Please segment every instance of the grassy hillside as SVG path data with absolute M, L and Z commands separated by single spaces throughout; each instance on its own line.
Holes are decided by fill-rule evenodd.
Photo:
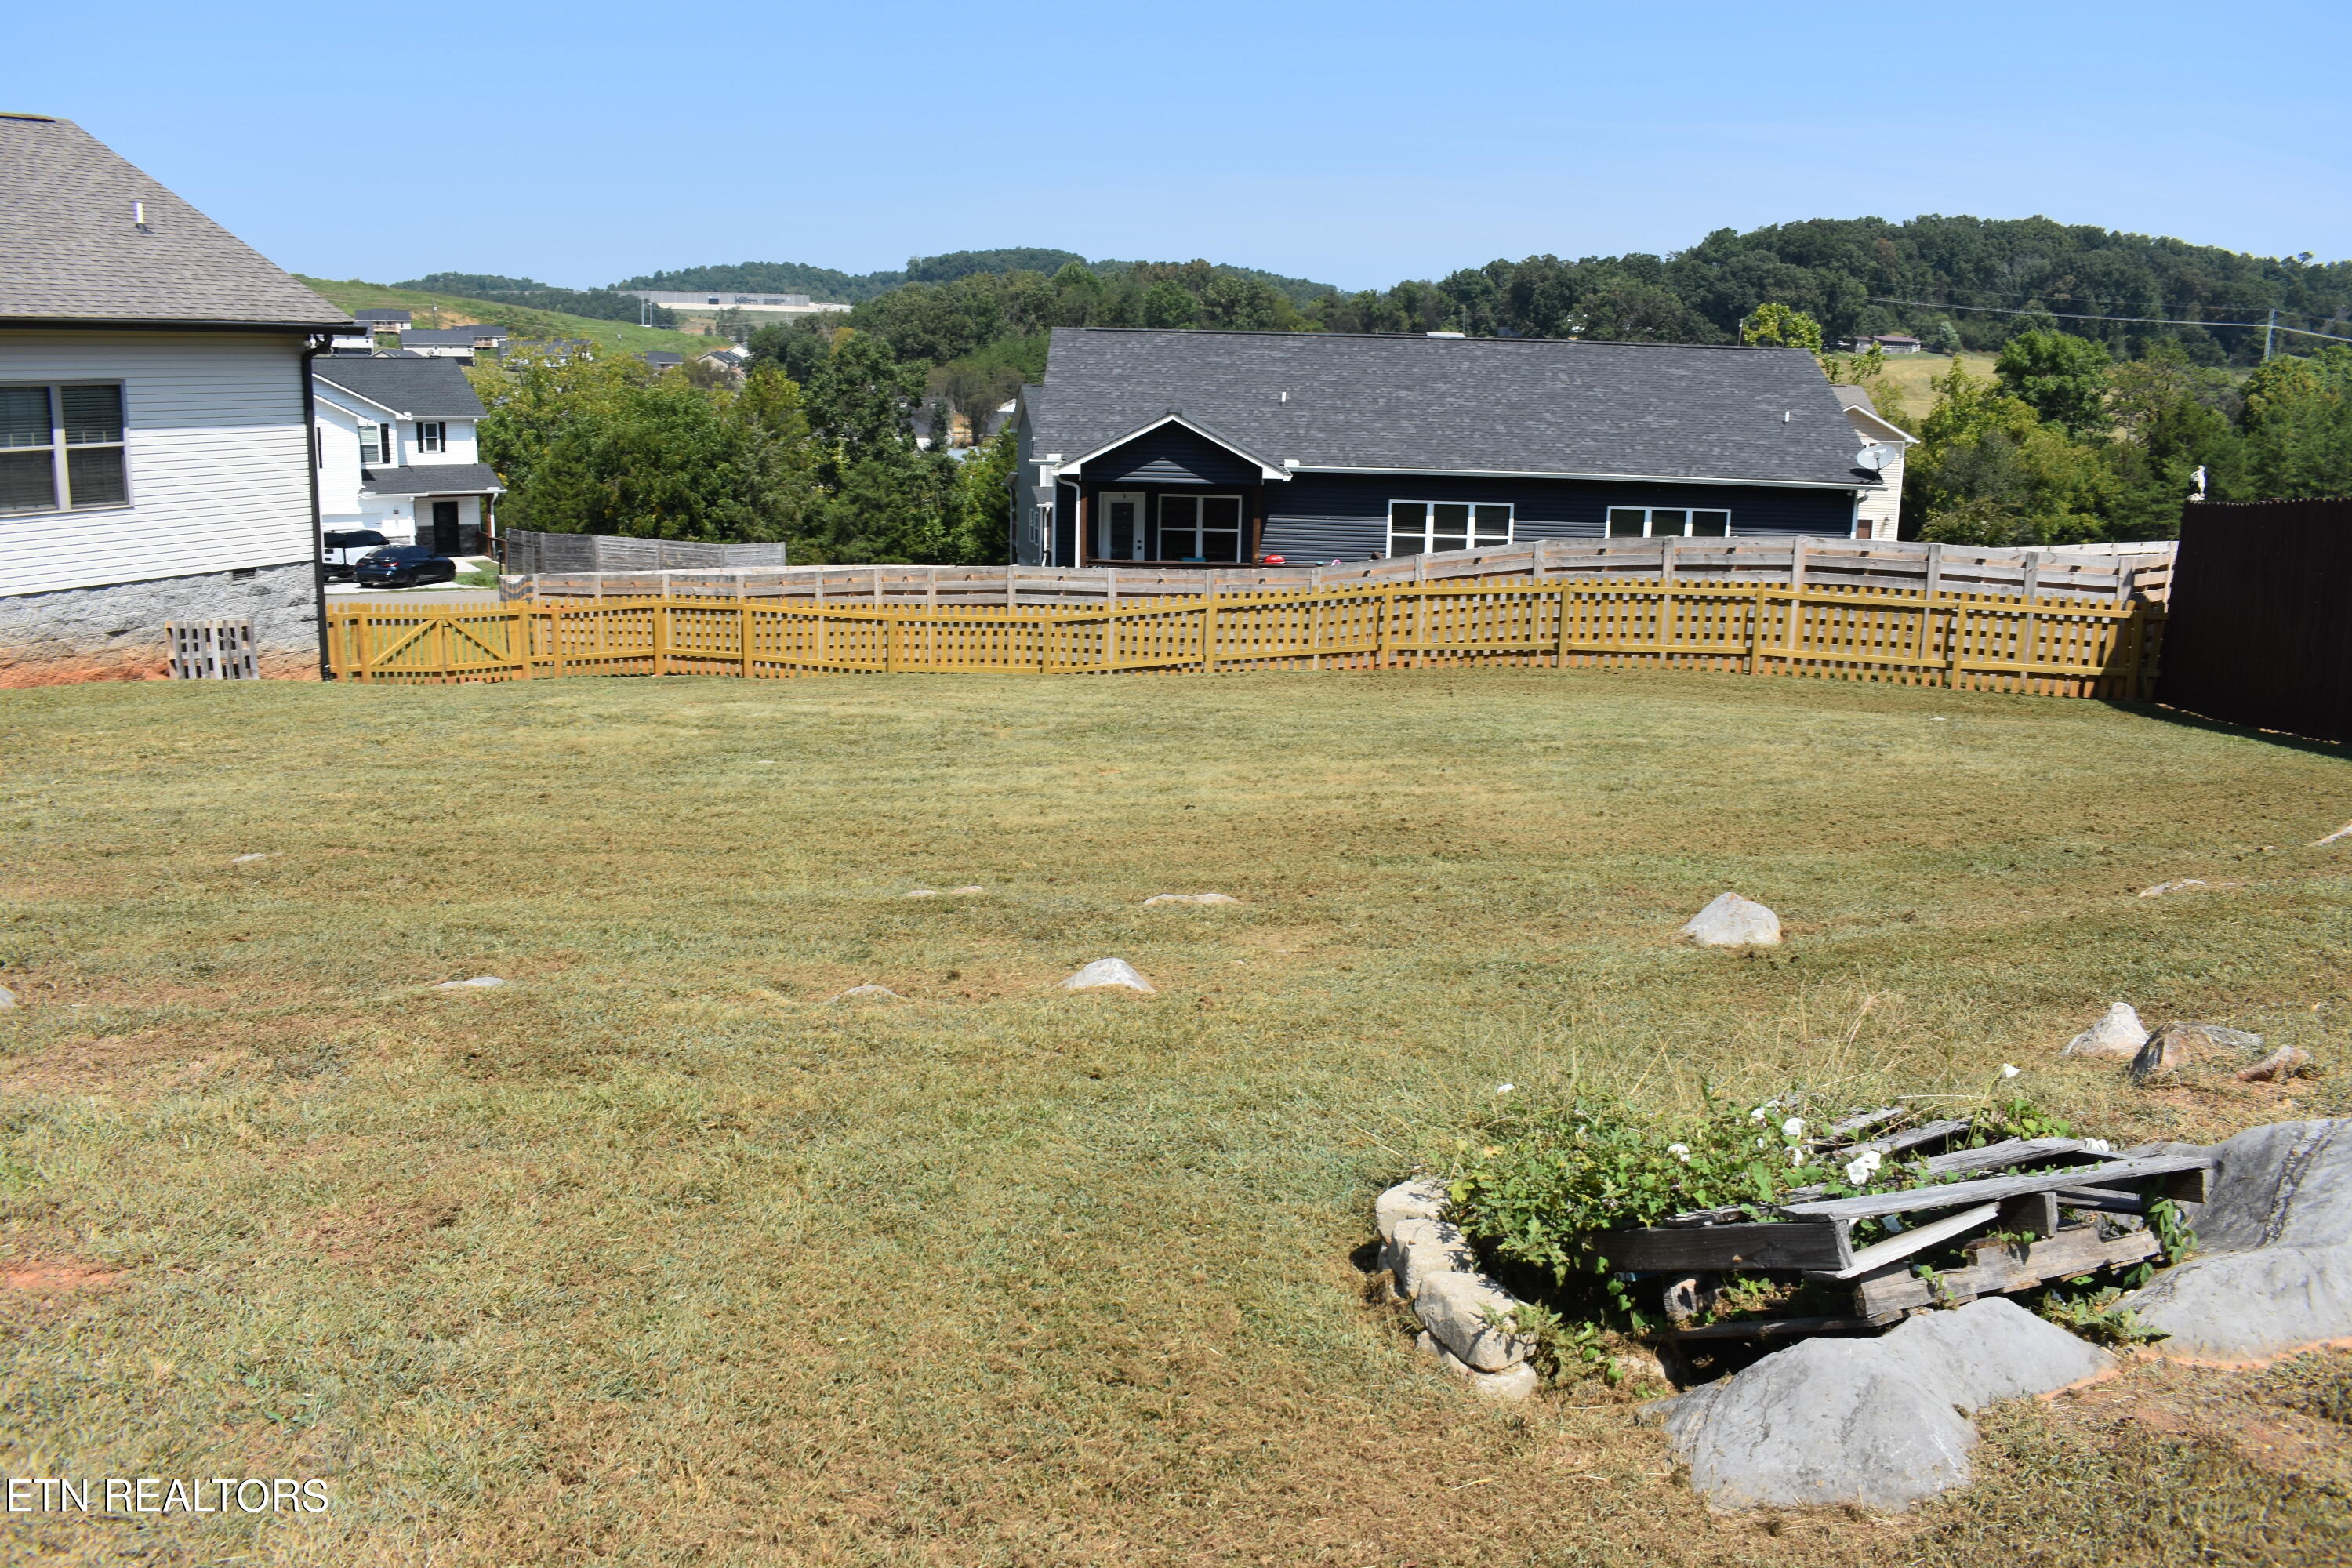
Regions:
M 520 336 L 589 340 L 632 353 L 660 349 L 693 354 L 716 346 L 708 337 L 563 313 L 538 310 L 454 295 L 434 293 L 357 280 L 331 280 L 298 275 L 300 281 L 345 310 L 376 307 L 406 307 L 415 315 L 417 326 L 454 326 L 482 322 L 502 325 Z
M 1924 353 L 1893 356 L 1886 361 L 1885 382 L 1901 393 L 1906 411 L 1914 420 L 1925 416 L 1942 400 L 1928 384 L 1934 379 L 1947 374 L 1953 365 L 1953 356 Z M 1989 379 L 1994 375 L 1995 357 L 1990 354 L 1966 353 L 1958 356 L 1970 374 Z

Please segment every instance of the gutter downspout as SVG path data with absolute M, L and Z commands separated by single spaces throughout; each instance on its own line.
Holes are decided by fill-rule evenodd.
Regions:
M 313 529 L 314 595 L 320 679 L 322 683 L 333 679 L 325 593 L 322 514 L 319 477 L 322 446 L 316 424 L 316 404 L 312 372 L 314 359 L 331 347 L 332 334 L 312 332 L 301 355 L 302 400 L 304 421 L 304 456 L 309 475 Z

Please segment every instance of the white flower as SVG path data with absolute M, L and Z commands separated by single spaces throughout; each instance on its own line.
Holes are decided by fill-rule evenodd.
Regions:
M 1766 1120 L 1769 1107 L 1760 1106 L 1750 1111 L 1750 1121 L 1759 1123 Z
M 1760 1138 L 1754 1140 L 1754 1147 L 1759 1150 L 1763 1150 L 1768 1146 L 1766 1139 Z
M 2087 1139 L 2083 1142 L 2083 1146 L 2085 1152 L 2102 1154 L 2112 1153 L 2112 1146 L 2108 1141 L 2102 1139 Z
M 1787 1151 L 1790 1165 L 1794 1167 L 1801 1166 L 1804 1163 L 1803 1152 L 1798 1147 L 1791 1146 Z
M 1784 1137 L 1790 1139 L 1802 1138 L 1805 1124 L 1801 1119 L 1793 1117 L 1781 1123 L 1781 1131 Z
M 1685 1164 L 1689 1163 L 1690 1154 L 1687 1145 L 1678 1142 L 1667 1144 L 1666 1152 Z
M 1846 1164 L 1845 1171 L 1847 1184 L 1854 1186 L 1865 1185 L 1874 1174 L 1877 1167 L 1864 1159 L 1859 1158 Z
M 2001 1076 L 2004 1079 L 2011 1079 L 2020 1076 L 2021 1069 L 2011 1064 L 2004 1064 L 2001 1069 Z
M 1516 1087 L 1513 1082 L 1504 1082 L 1496 1086 L 1495 1092 L 1498 1094 L 1507 1094 L 1514 1091 Z

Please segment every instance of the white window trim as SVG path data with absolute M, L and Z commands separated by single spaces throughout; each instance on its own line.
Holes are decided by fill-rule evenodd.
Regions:
M 53 500 L 57 503 L 46 508 L 0 511 L 0 519 L 21 519 L 131 510 L 136 503 L 129 458 L 130 399 L 126 384 L 117 379 L 79 380 L 0 382 L 0 388 L 43 387 L 47 394 L 51 436 L 47 449 L 51 455 Z M 121 438 L 114 442 L 67 444 L 62 391 L 67 387 L 113 386 L 121 410 Z M 110 447 L 122 452 L 123 500 L 97 506 L 76 507 L 72 504 L 68 457 L 70 450 Z M 19 452 L 38 451 L 41 447 L 12 447 L 0 450 Z
M 1239 493 L 1176 491 L 1163 491 L 1159 494 L 1157 512 L 1152 521 L 1158 531 L 1161 558 L 1190 564 L 1246 564 L 1241 554 L 1248 541 L 1250 516 L 1246 497 Z M 1189 500 L 1196 504 L 1194 532 L 1196 537 L 1208 531 L 1201 520 L 1206 503 L 1211 500 L 1232 500 L 1236 506 L 1235 556 L 1232 561 L 1212 561 L 1205 558 L 1174 557 L 1166 555 L 1167 528 L 1164 521 L 1167 504 L 1170 500 Z
M 1643 533 L 1637 537 L 1729 537 L 1733 530 L 1731 508 L 1714 506 L 1650 507 L 1612 505 L 1604 509 L 1603 538 L 1625 538 L 1637 536 L 1618 534 L 1613 531 L 1614 514 L 1625 511 L 1641 511 L 1643 517 Z M 1701 512 L 1720 513 L 1724 518 L 1725 531 L 1722 535 L 1696 535 L 1689 532 L 1692 516 Z M 1684 519 L 1682 531 L 1662 535 L 1654 531 L 1655 514 L 1662 511 L 1678 513 Z
M 1496 548 L 1511 543 L 1516 536 L 1516 504 L 1507 502 L 1451 500 L 1443 502 L 1399 496 L 1389 500 L 1384 519 L 1386 549 L 1390 558 L 1396 558 L 1395 510 L 1399 505 L 1416 505 L 1428 509 L 1442 504 L 1467 506 L 1471 510 L 1464 549 Z M 1507 513 L 1505 531 L 1499 545 L 1492 542 L 1482 542 L 1478 528 L 1476 508 L 1499 506 Z M 1431 524 L 1433 513 L 1423 510 L 1424 527 L 1419 535 L 1424 542 L 1437 537 Z M 1417 553 L 1435 552 L 1426 546 Z
M 421 420 L 414 422 L 416 449 L 420 453 L 446 454 L 447 447 L 447 426 L 446 421 L 431 421 Z

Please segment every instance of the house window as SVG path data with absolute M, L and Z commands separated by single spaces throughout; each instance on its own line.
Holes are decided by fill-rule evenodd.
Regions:
M 446 448 L 446 424 L 442 422 L 427 422 L 418 421 L 415 426 L 417 449 L 421 452 L 441 452 Z
M 120 507 L 128 503 L 122 393 L 119 384 L 0 386 L 0 513 Z
M 1503 545 L 1511 542 L 1515 509 L 1508 504 L 1435 503 L 1416 501 L 1391 502 L 1389 553 L 1392 556 Z
M 1724 537 L 1728 535 L 1730 513 L 1727 510 L 1659 508 L 1613 507 L 1609 509 L 1607 530 L 1609 537 Z
M 1173 562 L 1233 563 L 1240 561 L 1242 514 L 1242 499 L 1238 496 L 1162 495 L 1160 503 L 1160 558 Z
M 385 450 L 389 444 L 383 437 L 389 434 L 389 428 L 362 421 L 358 426 L 360 447 L 360 460 L 362 467 L 373 467 L 383 462 Z

